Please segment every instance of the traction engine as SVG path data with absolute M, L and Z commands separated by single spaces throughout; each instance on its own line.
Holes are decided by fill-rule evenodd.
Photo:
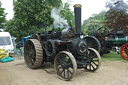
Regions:
M 91 35 L 96 38 L 95 40 L 93 39 L 97 44 L 98 45 L 94 48 L 96 49 L 100 49 L 98 50 L 102 56 L 102 54 L 105 54 L 110 52 L 110 50 L 114 50 L 118 53 L 120 53 L 123 58 L 127 60 L 128 60 L 128 35 L 126 34 L 124 34 L 124 30 L 123 29 L 117 30 L 114 32 L 110 32 L 110 30 L 108 28 L 102 27 L 100 28 L 96 31 L 90 34 Z M 89 39 L 87 39 L 86 42 L 89 43 L 90 43 Z M 90 47 L 94 47 L 93 43 L 92 45 L 91 43 Z
M 24 58 L 26 63 L 29 68 L 34 69 L 39 67 L 42 66 L 43 63 L 50 62 L 54 64 L 54 67 L 56 72 L 59 77 L 60 78 L 64 80 L 69 80 L 73 78 L 76 73 L 76 70 L 82 68 L 88 71 L 94 72 L 95 71 L 99 68 L 101 63 L 101 59 L 99 53 L 93 48 L 88 48 L 86 41 L 86 40 L 81 38 L 80 36 L 82 35 L 81 28 L 81 5 L 77 4 L 78 5 L 74 5 L 75 19 L 76 31 L 75 29 L 75 33 L 70 24 L 70 26 L 66 26 L 62 31 L 55 31 L 55 29 L 54 27 L 51 31 L 34 34 L 32 39 L 28 39 L 25 44 L 24 49 Z

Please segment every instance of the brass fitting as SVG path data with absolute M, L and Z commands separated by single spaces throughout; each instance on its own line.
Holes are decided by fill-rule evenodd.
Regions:
M 82 5 L 80 4 L 76 4 L 72 7 L 82 7 Z

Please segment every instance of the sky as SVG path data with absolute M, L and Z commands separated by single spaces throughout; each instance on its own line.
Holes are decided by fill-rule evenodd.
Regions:
M 81 4 L 82 6 L 81 10 L 82 9 L 81 11 L 82 13 L 82 21 L 89 18 L 92 14 L 97 13 L 99 13 L 103 10 L 107 10 L 106 6 L 105 8 L 106 1 L 109 1 L 107 0 L 70 0 L 71 2 L 71 7 L 70 7 L 72 11 L 74 10 L 73 6 L 76 4 Z M 63 0 L 66 1 L 68 0 Z
M 7 21 L 8 20 L 12 19 L 13 15 L 13 0 L 0 0 L 2 3 L 2 7 L 5 8 L 5 13 L 8 13 L 6 16 Z
M 76 4 L 81 4 L 82 6 L 82 22 L 86 19 L 90 17 L 92 14 L 97 13 L 101 13 L 99 12 L 103 10 L 107 10 L 105 7 L 105 5 L 106 1 L 109 1 L 107 0 L 64 0 L 64 2 L 67 1 L 71 1 L 70 4 L 71 4 L 70 9 L 73 11 L 74 10 L 73 5 Z M 0 0 L 2 3 L 2 7 L 6 9 L 5 12 L 9 14 L 6 15 L 6 19 L 8 20 L 12 19 L 13 15 L 13 4 L 12 6 L 13 2 L 12 4 L 13 0 Z

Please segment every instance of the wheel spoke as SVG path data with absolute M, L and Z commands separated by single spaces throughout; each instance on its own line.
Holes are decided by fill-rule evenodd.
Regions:
M 91 48 L 97 47 L 98 46 L 94 44 L 94 45 L 91 46 Z
M 127 44 L 126 46 L 125 46 L 127 50 L 128 48 Z
M 91 63 L 89 66 L 89 70 L 91 70 Z
M 69 72 L 67 68 L 67 73 L 69 79 Z
M 60 73 L 60 75 L 64 72 L 64 68 Z
M 32 58 L 31 61 L 32 65 L 35 63 Z
M 64 79 L 65 77 L 65 68 L 64 70 Z
M 97 56 L 95 54 L 91 56 L 93 60 L 94 59 L 97 59 Z
M 29 53 L 31 51 L 25 51 L 25 53 Z
M 62 60 L 59 58 L 58 57 L 58 62 L 59 64 L 63 64 Z
M 32 65 L 32 63 L 30 63 L 27 65 L 31 67 Z
M 31 50 L 33 53 L 37 53 L 35 51 L 35 48 L 31 48 Z
M 100 60 L 94 60 L 92 61 L 97 61 L 98 62 Z
M 70 74 L 72 74 L 72 72 L 68 69 L 67 69 Z
M 124 52 L 125 51 L 128 49 L 124 48 Z
M 95 42 L 93 40 L 92 42 L 92 46 L 96 46 Z
M 91 64 L 89 65 L 91 65 L 93 69 L 95 69 L 93 65 Z
M 35 52 L 34 49 L 35 49 L 33 44 L 31 43 L 32 44 L 27 43 L 27 46 L 34 52 Z M 32 45 L 32 46 L 31 47 L 31 45 Z
M 29 63 L 30 61 L 28 53 L 25 58 L 26 62 Z
M 31 49 L 35 48 L 34 47 L 33 43 Z
M 29 43 L 25 44 L 31 49 L 31 45 L 30 47 Z
M 94 62 L 93 60 L 93 65 L 94 63 L 97 67 L 98 65 Z
M 89 45 L 92 46 L 92 42 L 89 42 Z

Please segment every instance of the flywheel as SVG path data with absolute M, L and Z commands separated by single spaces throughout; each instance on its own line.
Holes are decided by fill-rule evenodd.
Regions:
M 56 53 L 55 44 L 53 40 L 48 40 L 45 45 L 45 51 L 47 56 L 51 57 L 55 56 Z

